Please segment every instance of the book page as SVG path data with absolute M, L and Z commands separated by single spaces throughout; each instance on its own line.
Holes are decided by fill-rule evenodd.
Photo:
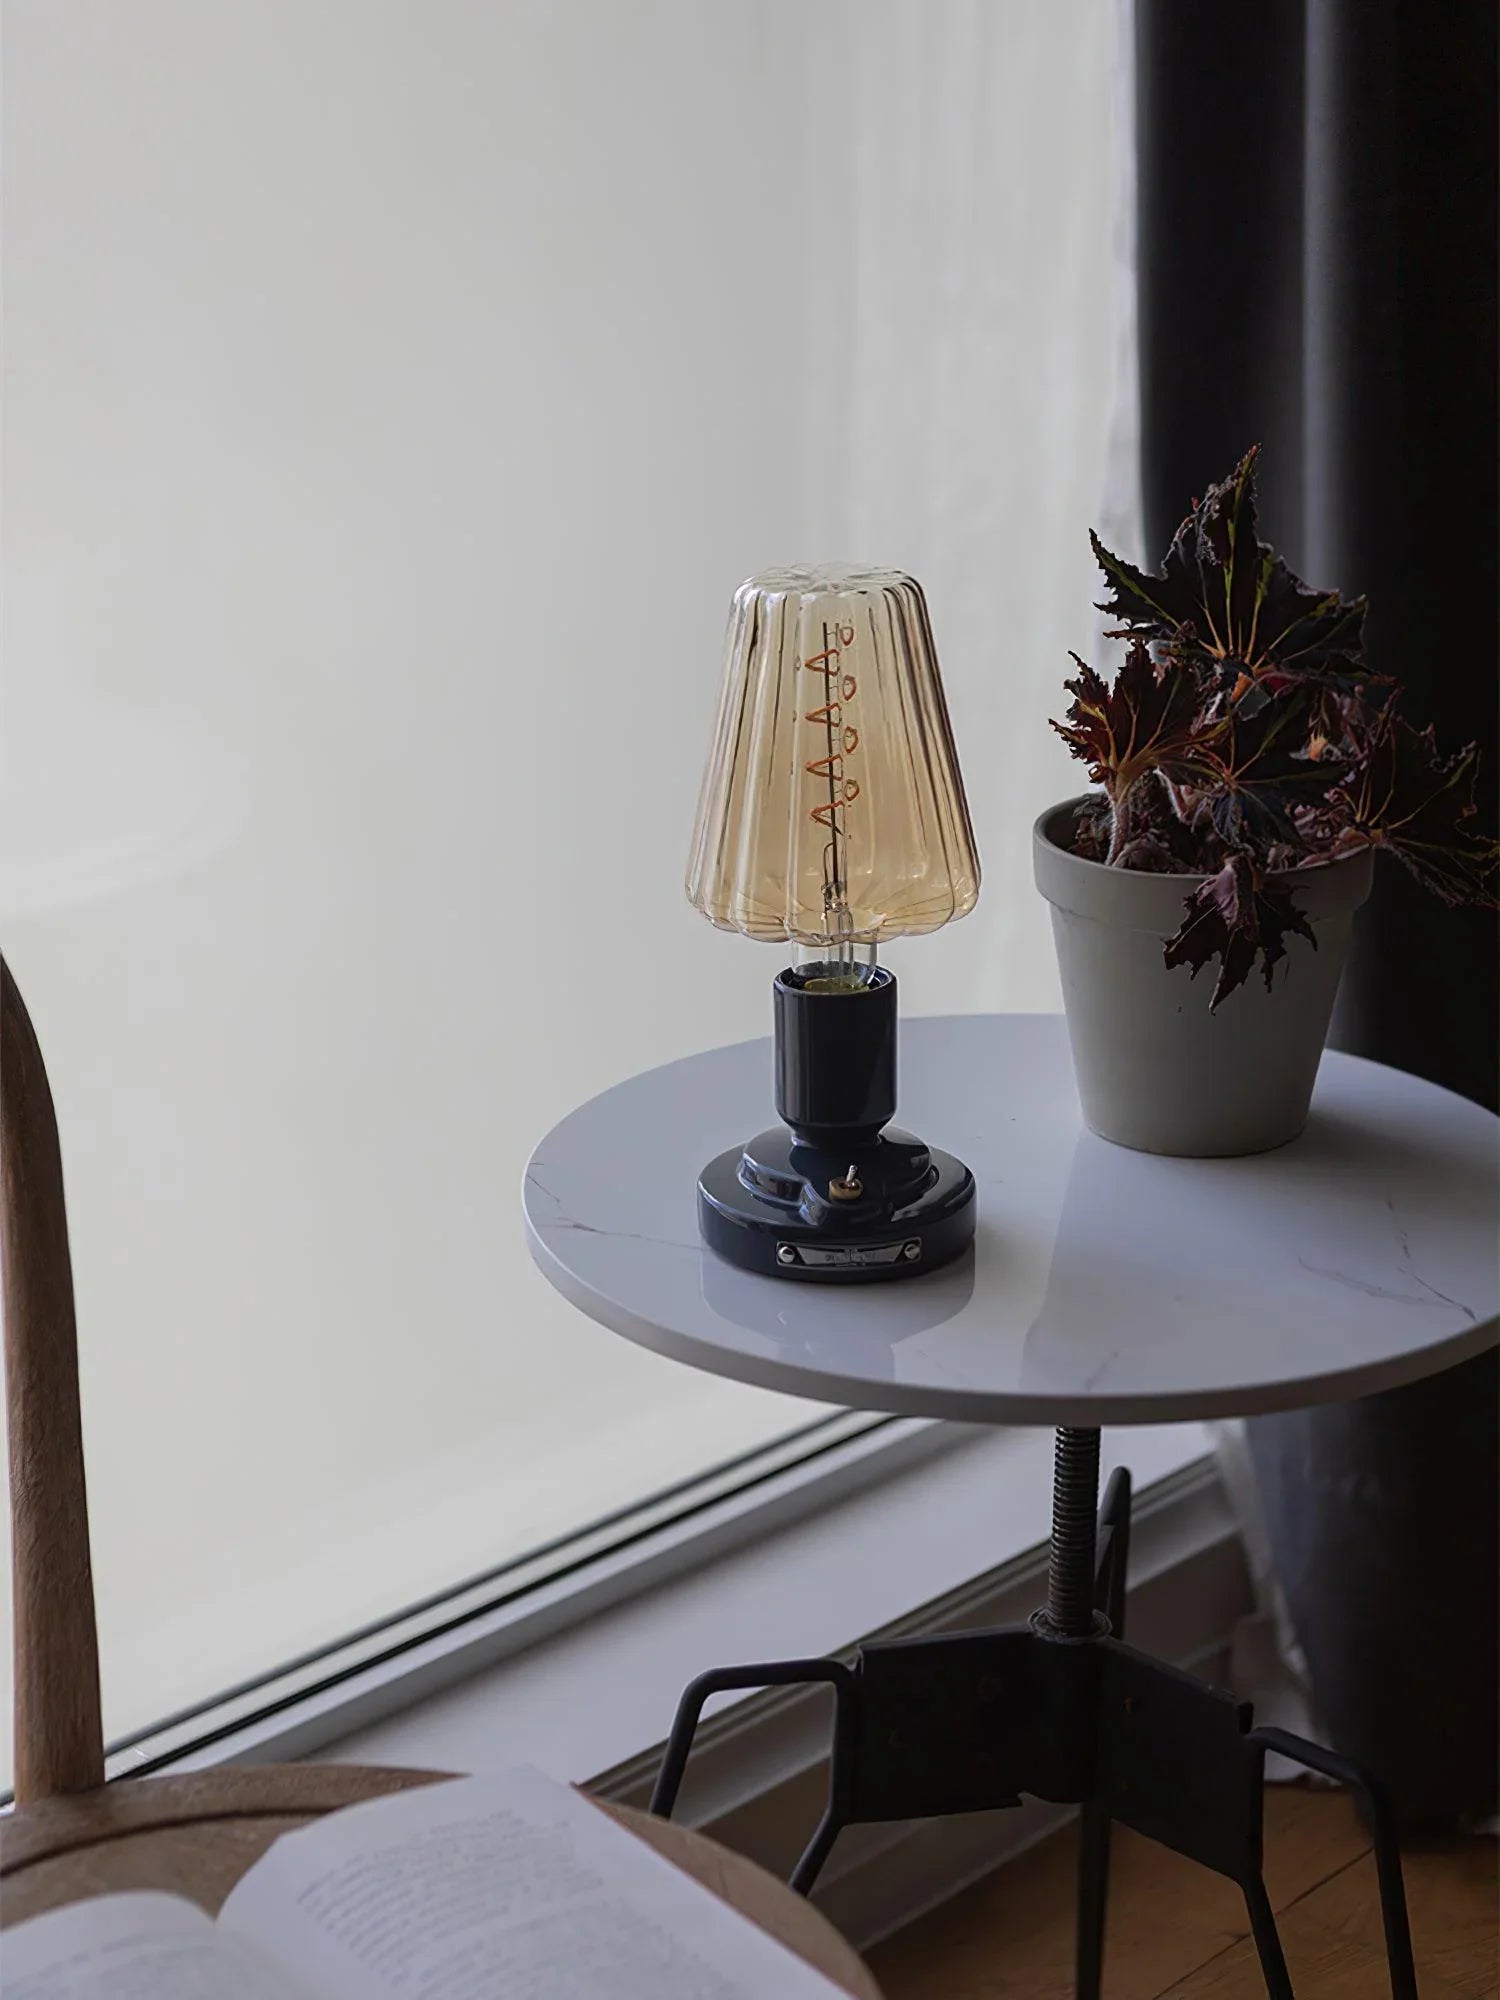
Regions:
M 0 1939 L 0 1985 L 6 2000 L 230 2000 L 316 2000 L 311 1989 L 269 1960 L 244 1937 L 219 1933 L 211 1919 L 185 1899 L 153 1893 L 130 1893 L 86 1899 L 7 1928 Z
M 231 1893 L 219 1922 L 259 1941 L 340 2000 L 636 2000 L 834 2000 L 839 1989 L 575 1793 L 533 1770 L 427 1786 L 347 1810 L 280 1839 Z

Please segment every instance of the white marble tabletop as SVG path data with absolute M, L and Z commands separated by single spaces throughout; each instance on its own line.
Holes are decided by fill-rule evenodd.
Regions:
M 676 1360 L 773 1389 L 868 1409 L 995 1423 L 1115 1424 L 1252 1414 L 1367 1394 L 1436 1372 L 1500 1340 L 1496 1118 L 1468 1101 L 1399 1071 L 1338 1053 L 1325 1055 L 1307 1132 L 1277 1152 L 1231 1161 L 1171 1159 L 1124 1151 L 1082 1127 L 1062 1017 L 1017 1015 L 913 1019 L 902 1023 L 899 1124 L 967 1160 L 979 1185 L 975 1251 L 946 1269 L 899 1282 L 833 1288 L 741 1273 L 699 1244 L 695 1178 L 710 1156 L 773 1122 L 769 1040 L 712 1050 L 629 1079 L 571 1113 L 542 1141 L 527 1169 L 523 1202 L 532 1251 L 543 1273 L 567 1298 L 608 1328 Z

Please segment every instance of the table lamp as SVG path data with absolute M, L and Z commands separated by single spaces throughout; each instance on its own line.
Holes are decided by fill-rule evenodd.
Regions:
M 699 804 L 686 885 L 690 902 L 717 927 L 794 948 L 794 961 L 773 980 L 775 1108 L 783 1123 L 712 1159 L 697 1184 L 700 1231 L 712 1250 L 744 1269 L 813 1282 L 867 1281 L 916 1275 L 957 1257 L 973 1238 L 975 1181 L 963 1162 L 888 1124 L 896 1109 L 896 979 L 875 961 L 881 941 L 930 932 L 971 911 L 978 897 L 979 867 L 923 591 L 901 571 L 798 567 L 767 572 L 742 583 L 731 606 L 721 698 Z

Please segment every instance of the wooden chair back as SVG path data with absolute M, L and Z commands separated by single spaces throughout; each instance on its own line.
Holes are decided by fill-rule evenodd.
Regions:
M 59 1136 L 51 1088 L 31 1020 L 8 966 L 0 958 L 0 1256 L 3 1260 L 4 1350 L 12 1546 L 14 1645 L 14 1789 L 18 1805 L 103 1784 L 104 1764 L 98 1653 L 80 1408 L 75 1309 Z

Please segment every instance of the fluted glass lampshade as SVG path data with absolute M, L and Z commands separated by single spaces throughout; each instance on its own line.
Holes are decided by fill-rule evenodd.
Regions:
M 768 571 L 740 585 L 731 611 L 720 705 L 700 800 L 687 877 L 688 899 L 717 926 L 758 939 L 845 950 L 936 929 L 973 909 L 979 892 L 979 866 L 923 591 L 914 579 L 898 571 L 824 567 Z

